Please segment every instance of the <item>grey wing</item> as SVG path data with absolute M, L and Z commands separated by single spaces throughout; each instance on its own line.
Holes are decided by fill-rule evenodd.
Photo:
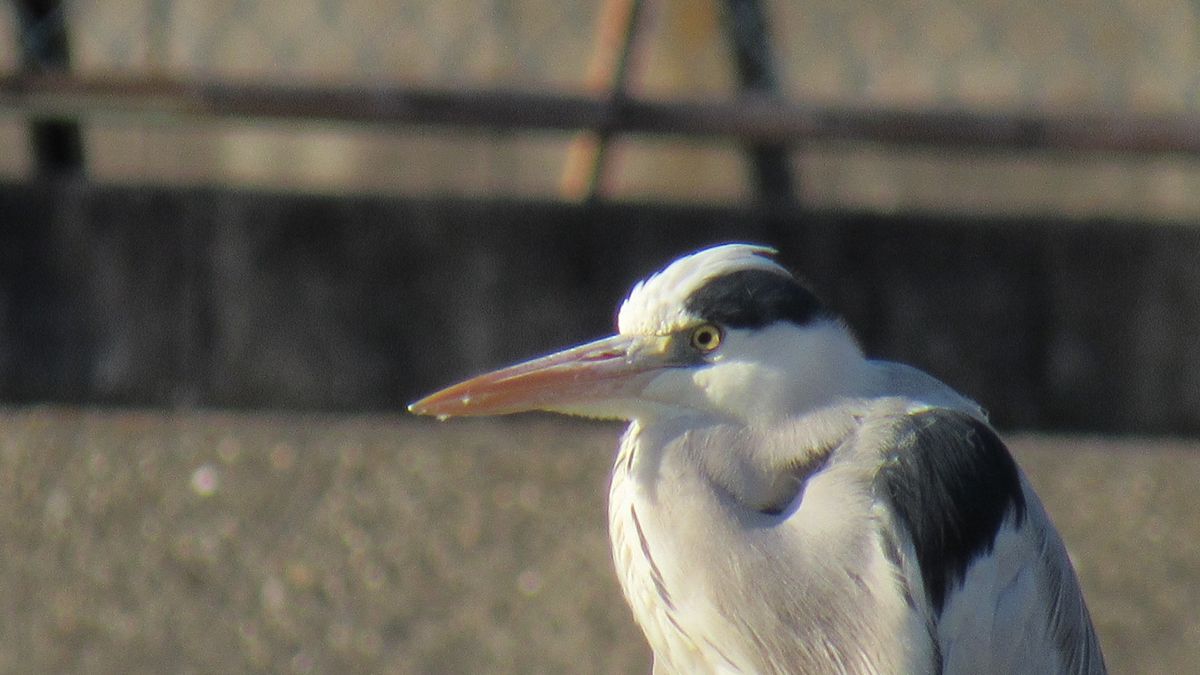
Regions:
M 1038 568 L 1042 596 L 1048 599 L 1049 605 L 1044 616 L 1049 628 L 1050 635 L 1060 654 L 1064 672 L 1085 674 L 1104 674 L 1106 669 L 1099 643 L 1077 579 L 1064 544 L 1038 501 L 1037 510 L 1031 517 L 1040 521 L 1036 539 L 1042 554 Z M 1037 500 L 1030 489 L 1030 498 Z
M 1065 547 L 1038 500 L 1001 440 L 987 424 L 967 414 L 944 408 L 911 413 L 902 420 L 874 483 L 877 495 L 889 508 L 900 539 L 896 544 L 899 572 L 913 595 L 923 600 L 938 661 L 937 670 L 943 673 L 1105 673 L 1105 667 L 1096 636 Z

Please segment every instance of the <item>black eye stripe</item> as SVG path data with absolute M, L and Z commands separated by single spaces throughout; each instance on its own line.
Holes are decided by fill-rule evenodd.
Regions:
M 818 318 L 832 316 L 819 299 L 799 281 L 789 275 L 763 270 L 743 270 L 712 279 L 688 298 L 684 306 L 690 313 L 706 321 L 734 328 L 760 328 L 778 321 L 788 321 L 801 326 Z

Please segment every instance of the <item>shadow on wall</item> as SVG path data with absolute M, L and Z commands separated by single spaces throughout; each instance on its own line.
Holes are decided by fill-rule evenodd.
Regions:
M 917 364 L 982 402 L 1001 426 L 1151 432 L 1200 432 L 1200 304 L 1200 231 L 1175 227 L 1140 227 L 1114 222 L 1025 221 L 623 205 L 585 207 L 561 204 L 318 197 L 201 190 L 122 188 L 60 183 L 4 185 L 0 194 L 0 398 L 15 403 L 48 401 L 129 405 L 180 405 L 398 411 L 411 398 L 472 372 L 608 333 L 620 301 L 634 282 L 681 254 L 716 242 L 736 240 L 770 243 L 850 322 L 871 355 Z

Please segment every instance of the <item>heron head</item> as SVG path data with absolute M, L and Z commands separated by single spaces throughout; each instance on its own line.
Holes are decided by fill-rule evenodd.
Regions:
M 680 258 L 661 271 L 636 285 L 620 308 L 616 335 L 477 377 L 441 391 L 409 406 L 414 413 L 444 416 L 485 415 L 541 410 L 603 418 L 633 419 L 695 413 L 717 415 L 749 423 L 772 420 L 811 409 L 849 390 L 865 359 L 843 323 L 825 307 L 810 290 L 773 259 L 774 249 L 746 244 L 726 244 Z

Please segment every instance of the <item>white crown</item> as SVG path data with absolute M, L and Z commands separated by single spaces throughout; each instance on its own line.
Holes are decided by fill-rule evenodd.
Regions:
M 618 331 L 623 334 L 664 334 L 677 330 L 699 319 L 687 313 L 685 303 L 690 296 L 714 278 L 735 272 L 749 270 L 762 270 L 788 275 L 788 271 L 769 257 L 775 254 L 777 250 L 766 246 L 747 244 L 725 244 L 702 250 L 675 260 L 663 270 L 636 284 L 622 305 L 618 315 Z

